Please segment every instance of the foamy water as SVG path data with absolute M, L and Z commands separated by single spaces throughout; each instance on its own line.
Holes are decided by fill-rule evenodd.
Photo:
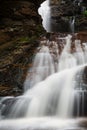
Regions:
M 62 129 L 60 130 L 68 129 L 67 126 L 69 127 L 69 124 L 73 124 L 73 120 L 68 121 L 67 119 L 71 119 L 73 116 L 73 109 L 75 104 L 74 103 L 76 99 L 77 101 L 77 117 L 79 116 L 80 112 L 80 93 L 78 93 L 80 90 L 82 95 L 82 100 L 84 100 L 84 91 L 81 91 L 83 86 L 79 86 L 78 91 L 76 89 L 78 86 L 78 82 L 80 82 L 80 79 L 76 80 L 76 77 L 78 77 L 78 75 L 82 76 L 85 67 L 87 66 L 86 61 L 87 58 L 86 51 L 87 46 L 85 42 L 84 47 L 83 47 L 79 40 L 76 40 L 74 44 L 75 44 L 75 52 L 71 53 L 71 46 L 72 42 L 71 38 L 72 38 L 69 34 L 68 36 L 63 39 L 65 39 L 64 43 L 64 48 L 60 56 L 59 53 L 57 42 L 55 42 L 45 41 L 43 44 L 41 43 L 38 51 L 37 52 L 32 69 L 33 74 L 32 75 L 32 80 L 27 76 L 25 82 L 26 92 L 21 96 L 15 98 L 15 102 L 13 104 L 9 109 L 10 110 L 8 114 L 7 118 L 13 120 L 4 120 L 0 122 L 0 129 L 3 130 L 13 130 L 40 129 Z M 84 102 L 82 102 L 83 107 L 82 112 L 84 116 Z M 5 99 L 2 98 L 1 102 L 1 106 Z M 70 129 L 74 128 L 72 127 L 70 126 Z M 79 128 L 77 127 L 73 126 L 76 128 Z

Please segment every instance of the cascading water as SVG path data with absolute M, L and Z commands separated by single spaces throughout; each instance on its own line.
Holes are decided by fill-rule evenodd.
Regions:
M 13 106 L 11 114 L 10 112 L 10 117 L 15 117 L 22 116 L 21 113 L 23 114 L 23 110 L 24 111 L 24 115 L 23 116 L 28 117 L 36 117 L 51 116 L 64 117 L 70 117 L 72 116 L 72 112 L 69 106 L 70 98 L 71 98 L 71 94 L 74 90 L 74 84 L 72 88 L 72 85 L 70 84 L 73 84 L 74 76 L 77 72 L 78 69 L 77 68 L 74 70 L 68 70 L 70 69 L 61 72 L 57 74 L 55 74 L 51 76 L 44 81 L 38 84 L 33 88 L 29 90 L 21 97 L 20 98 L 14 106 Z M 62 109 L 63 107 L 63 103 L 66 109 Z M 27 108 L 25 108 L 25 104 L 27 104 Z M 70 109 L 71 113 L 69 115 L 69 111 Z M 68 79 L 68 75 L 70 76 Z M 66 104 L 64 103 L 65 101 L 66 103 Z M 19 107 L 16 106 L 20 105 L 19 106 Z M 43 105 L 42 103 L 43 101 Z
M 66 44 L 62 53 L 60 57 L 58 67 L 58 71 L 68 68 L 71 68 L 76 66 L 77 65 L 76 60 L 77 59 L 73 56 L 74 55 L 70 53 L 71 43 L 71 37 L 70 34 L 67 38 L 66 36 Z
M 87 62 L 87 57 L 86 59 L 87 55 L 87 43 L 83 43 L 83 48 L 85 55 L 85 62 Z
M 30 78 L 27 77 L 25 83 L 25 87 L 27 83 L 27 89 L 26 94 L 25 92 L 23 96 L 16 97 L 14 102 L 12 106 L 9 110 L 9 112 L 7 116 L 9 118 L 24 118 L 24 120 L 27 120 L 28 118 L 41 119 L 41 118 L 45 120 L 45 117 L 50 117 L 55 119 L 55 117 L 60 118 L 72 118 L 73 116 L 73 112 L 74 104 L 76 101 L 77 108 L 76 112 L 77 111 L 76 115 L 79 116 L 80 110 L 79 111 L 80 101 L 80 94 L 79 92 L 80 90 L 82 95 L 82 105 L 84 105 L 84 91 L 82 91 L 81 92 L 82 85 L 78 87 L 78 85 L 81 79 L 79 78 L 77 81 L 78 75 L 83 75 L 83 71 L 86 65 L 86 61 L 82 58 L 86 59 L 86 54 L 85 56 L 86 50 L 86 45 L 82 47 L 80 41 L 76 40 L 75 39 L 74 45 L 75 49 L 74 47 L 75 52 L 71 53 L 71 43 L 72 45 L 71 35 L 66 36 L 68 37 L 63 37 L 64 44 L 64 48 L 60 56 L 59 57 L 59 52 L 58 50 L 59 46 L 56 41 L 52 41 L 46 40 L 48 41 L 43 41 L 40 43 L 40 47 L 37 49 L 38 51 L 35 58 L 34 64 L 32 70 L 34 74 L 32 79 L 31 82 L 35 82 L 32 84 L 36 84 L 33 86 L 31 83 L 31 88 L 28 89 L 28 82 L 30 83 Z M 84 115 L 84 106 L 82 106 L 82 112 Z M 7 125 L 7 123 L 5 120 L 5 125 Z M 59 72 L 55 73 L 58 69 Z M 59 40 L 63 39 L 59 37 Z M 2 125 L 0 127 L 3 128 Z M 39 76 L 39 78 L 36 77 Z M 79 59 L 79 64 L 78 62 Z M 3 121 L 2 124 L 4 123 Z
M 39 49 L 39 51 L 36 55 L 35 57 L 33 66 L 31 70 L 28 71 L 31 72 L 30 77 L 28 74 L 25 82 L 24 84 L 25 88 L 25 90 L 26 90 L 32 87 L 37 83 L 43 80 L 51 74 L 53 74 L 55 72 L 55 68 L 54 64 L 53 59 L 49 51 L 50 51 L 48 46 L 50 45 L 43 45 L 46 44 L 48 43 L 44 42 L 43 43 Z
M 70 24 L 71 32 L 74 33 L 75 31 L 75 16 L 74 16 L 70 18 Z
M 81 46 L 81 41 L 79 40 L 75 40 L 76 53 L 76 55 L 75 55 L 77 59 L 77 64 L 84 64 L 85 62 L 85 58 L 84 53 Z
M 27 77 L 25 83 L 25 87 L 28 89 L 26 92 L 23 96 L 16 98 L 17 102 L 13 105 L 10 111 L 11 111 L 8 115 L 9 118 L 24 117 L 38 117 L 51 116 L 55 116 L 63 118 L 67 117 L 72 117 L 73 115 L 73 111 L 75 94 L 74 92 L 77 87 L 77 81 L 75 81 L 75 76 L 81 73 L 82 73 L 82 69 L 84 69 L 85 60 L 83 60 L 83 57 L 85 57 L 85 52 L 82 50 L 80 41 L 76 40 L 75 41 L 75 48 L 76 52 L 75 53 L 71 53 L 71 45 L 72 39 L 71 41 L 72 36 L 70 35 L 66 36 L 68 37 L 62 38 L 65 39 L 64 43 L 64 48 L 60 57 L 57 50 L 54 49 L 59 46 L 57 46 L 57 42 L 46 41 L 42 41 L 40 44 L 39 50 L 37 54 L 36 55 L 34 63 L 32 70 L 33 72 L 32 79 L 31 81 L 31 77 Z M 58 65 L 58 69 L 57 70 L 60 71 L 59 73 L 53 74 L 56 71 L 56 68 Z M 32 81 L 34 83 L 32 83 L 30 87 L 28 86 Z M 83 66 L 79 67 L 77 66 L 80 65 L 82 65 L 83 63 Z M 31 86 L 31 90 L 27 88 L 29 87 L 30 88 Z M 55 50 L 55 53 L 56 51 L 55 55 L 53 55 Z M 51 75 L 52 74 L 54 75 L 50 76 L 50 77 L 47 76 Z M 70 102 L 72 102 L 72 103 L 70 106 Z M 79 64 L 78 65 L 78 60 L 79 60 Z M 55 62 L 55 58 L 56 56 L 56 60 Z M 80 81 L 78 78 L 78 82 Z M 64 108 L 65 105 L 65 110 Z M 80 56 L 79 54 L 80 52 Z M 82 55 L 82 59 L 81 57 Z M 43 101 L 43 105 L 42 103 Z
M 60 128 L 62 130 L 67 129 L 67 125 L 63 122 L 68 119 L 73 117 L 75 112 L 75 116 L 80 116 L 80 110 L 82 114 L 83 117 L 84 113 L 84 101 L 85 93 L 86 89 L 83 90 L 84 83 L 83 82 L 81 78 L 82 78 L 83 72 L 87 62 L 87 47 L 86 43 L 81 43 L 80 40 L 76 40 L 72 42 L 72 37 L 73 36 L 69 35 L 66 37 L 60 37 L 59 36 L 57 40 L 47 40 L 41 42 L 36 54 L 33 66 L 28 72 L 24 85 L 25 89 L 26 92 L 21 96 L 14 98 L 12 97 L 12 101 L 14 99 L 14 102 L 12 102 L 12 107 L 11 104 L 8 111 L 7 117 L 3 117 L 2 112 L 2 110 L 4 114 L 4 112 L 7 107 L 3 104 L 9 99 L 2 99 L 0 104 L 1 108 L 0 112 L 1 116 L 1 119 L 5 118 L 12 119 L 14 118 L 14 120 L 9 120 L 1 121 L 0 126 L 0 130 L 11 130 L 42 129 L 56 129 Z M 41 14 L 43 19 L 43 25 L 46 30 L 50 31 L 50 11 L 49 2 L 48 0 L 44 2 L 43 3 L 39 9 L 39 14 Z M 74 25 L 75 19 L 73 18 L 71 22 L 71 27 L 73 33 L 74 31 Z M 63 46 L 61 45 L 60 40 L 62 40 L 63 38 Z M 74 127 L 77 128 L 77 127 L 74 123 Z M 70 123 L 70 128 L 72 129 L 71 125 Z M 81 105 L 81 111 L 80 108 L 80 103 Z M 72 44 L 74 44 L 73 46 L 72 48 Z
M 42 3 L 40 8 L 38 10 L 39 13 L 42 17 L 43 22 L 42 20 L 42 22 L 43 26 L 47 32 L 50 32 L 50 16 L 51 18 L 50 13 L 50 5 L 49 7 L 50 3 L 50 0 L 46 0 L 46 1 Z

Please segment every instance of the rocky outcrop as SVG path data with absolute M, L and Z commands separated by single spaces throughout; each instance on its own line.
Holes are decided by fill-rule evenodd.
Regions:
M 72 32 L 85 31 L 83 30 L 87 31 L 87 11 L 86 6 L 87 8 L 87 2 L 83 0 L 82 1 L 74 0 L 70 1 L 72 0 L 61 0 L 55 1 L 57 0 L 51 0 L 51 5 L 50 3 L 51 11 L 51 22 L 52 20 L 51 24 L 52 28 L 51 30 L 54 32 Z
M 77 34 L 77 38 L 81 40 L 83 42 L 87 42 L 87 32 L 83 31 L 84 32 L 80 32 Z
M 27 71 L 32 65 L 32 61 L 34 57 L 36 47 L 37 47 L 39 43 L 39 36 L 45 33 L 46 34 L 41 24 L 41 19 L 39 15 L 37 10 L 43 0 L 13 0 L 15 1 L 9 0 L 0 0 L 0 96 L 15 95 L 15 96 L 20 95 L 23 91 L 23 84 L 26 77 Z M 67 18 L 65 23 L 63 17 L 63 16 L 56 13 L 55 12 L 56 9 L 58 9 L 58 5 L 57 7 L 53 5 L 51 7 L 53 12 L 52 13 L 52 20 L 55 21 L 52 27 L 53 27 L 54 30 L 56 30 L 56 25 L 57 23 L 57 27 L 61 29 L 60 23 L 61 25 L 62 23 L 62 32 L 67 31 L 67 25 L 68 27 Z M 84 29 L 87 23 L 85 19 L 85 21 L 81 19 L 80 19 L 81 17 L 78 19 L 81 21 L 78 25 L 83 27 L 84 25 Z M 82 33 L 80 36 L 79 34 L 80 39 L 82 39 L 84 37 Z M 62 7 L 62 6 L 63 5 L 59 6 Z M 65 11 L 62 12 L 65 13 Z M 62 16 L 61 18 L 59 17 Z M 49 33 L 48 36 L 49 38 Z M 54 16 L 53 14 L 54 12 Z
M 17 0 L 12 1 L 12 0 L 7 1 L 5 0 L 1 2 L 0 15 L 1 20 L 0 27 L 1 29 L 5 28 L 5 29 L 9 30 L 9 33 L 11 30 L 11 34 L 14 32 L 20 35 L 23 34 L 21 35 L 26 35 L 26 34 L 31 36 L 32 34 L 33 36 L 33 31 L 35 30 L 33 30 L 36 26 L 38 22 L 39 25 L 40 21 L 40 18 L 38 14 L 38 10 L 37 9 L 39 5 L 36 5 L 32 2 L 25 0 L 27 1 L 20 0 L 19 1 Z
M 41 20 L 39 15 L 38 14 L 38 10 L 37 10 L 40 5 L 40 2 L 42 1 L 28 0 L 13 0 L 15 1 L 9 0 L 1 0 L 0 3 L 0 46 L 0 96 L 15 95 L 20 95 L 23 91 L 23 84 L 26 77 L 26 75 L 28 68 L 30 68 L 32 64 L 32 58 L 33 60 L 35 50 L 39 43 L 38 40 L 39 36 L 42 35 L 42 31 L 43 33 L 45 32 L 42 26 L 41 25 Z

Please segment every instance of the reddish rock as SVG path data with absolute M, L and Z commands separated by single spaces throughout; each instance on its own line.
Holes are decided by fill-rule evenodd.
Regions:
M 83 42 L 87 42 L 87 31 L 85 32 L 80 32 L 77 34 L 77 38 L 81 40 Z

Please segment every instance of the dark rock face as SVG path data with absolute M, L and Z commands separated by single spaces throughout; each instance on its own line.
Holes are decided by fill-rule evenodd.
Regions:
M 35 50 L 39 43 L 37 39 L 39 39 L 39 36 L 45 33 L 44 29 L 42 27 L 41 23 L 41 19 L 39 15 L 37 10 L 40 5 L 44 0 L 0 0 L 0 96 L 15 95 L 20 95 L 23 91 L 23 84 L 26 77 L 27 70 L 32 66 L 32 59 L 34 58 Z M 69 32 L 69 24 L 68 19 L 64 19 L 66 14 L 70 15 L 68 9 L 66 10 L 67 6 L 66 8 L 65 5 L 61 4 L 61 0 L 60 2 L 61 6 L 58 5 L 59 3 L 58 4 L 57 2 L 57 6 L 51 4 L 52 12 L 52 18 L 53 22 L 51 23 L 53 28 L 52 30 L 60 31 L 60 33 L 62 29 L 62 32 Z M 78 15 L 80 21 L 77 28 L 80 26 L 85 28 L 87 23 L 86 21 L 87 19 L 85 16 L 82 18 L 79 16 Z M 81 33 L 79 36 L 81 40 L 84 37 Z M 60 12 L 59 9 L 62 9 L 63 14 L 60 14 L 61 10 Z M 84 6 L 87 5 L 87 3 L 85 0 Z M 70 7 L 71 12 L 72 14 L 72 10 Z
M 26 77 L 26 73 L 29 67 L 30 68 L 32 65 L 32 58 L 33 60 L 35 50 L 39 43 L 37 39 L 42 33 L 43 32 L 45 32 L 41 25 L 41 20 L 37 10 L 39 8 L 40 4 L 43 1 L 37 0 L 7 0 L 0 0 L 0 96 L 15 95 L 20 95 L 23 91 L 23 84 Z
M 57 1 L 55 0 L 51 0 L 51 5 L 50 3 L 51 9 L 51 16 L 52 24 L 51 22 L 52 29 L 50 29 L 54 32 L 72 32 L 85 31 L 83 30 L 87 31 L 87 2 L 83 0 L 82 1 L 74 0 L 70 1 L 72 0 L 61 0 Z M 64 30 L 64 26 L 66 27 Z
M 38 22 L 40 18 L 39 17 L 37 10 L 37 5 L 36 5 L 32 2 L 28 1 L 24 1 L 20 0 L 20 1 L 15 0 L 13 1 L 11 0 L 7 1 L 5 0 L 1 2 L 0 14 L 1 20 L 1 24 L 0 28 L 9 27 L 10 30 L 11 28 L 11 31 L 15 31 L 23 33 L 25 33 L 25 36 L 28 30 L 28 32 L 31 36 L 33 31 L 31 30 L 29 33 L 28 29 L 29 31 L 31 26 L 32 30 L 36 25 Z

